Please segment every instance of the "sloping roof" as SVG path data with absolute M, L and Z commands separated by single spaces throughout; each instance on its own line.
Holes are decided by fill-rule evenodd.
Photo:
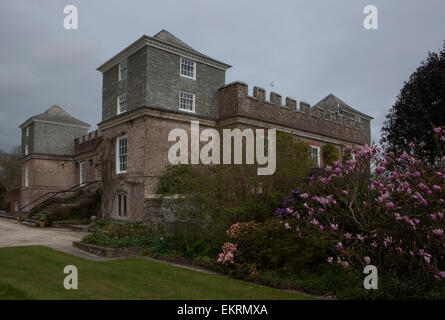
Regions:
M 24 124 L 33 120 L 38 120 L 52 122 L 56 123 L 72 125 L 77 126 L 88 128 L 90 127 L 90 125 L 72 116 L 59 106 L 54 105 L 42 113 L 32 117 L 23 123 L 20 127 L 22 127 Z
M 162 41 L 167 42 L 171 44 L 175 45 L 179 47 L 182 47 L 189 50 L 197 52 L 197 51 L 187 44 L 185 43 L 169 32 L 166 30 L 164 29 L 159 32 L 153 37 Z
M 124 59 L 141 48 L 142 46 L 147 45 L 153 46 L 165 50 L 173 52 L 180 55 L 189 56 L 193 59 L 198 59 L 200 62 L 209 64 L 215 67 L 225 70 L 231 67 L 230 65 L 219 61 L 199 52 L 166 30 L 164 29 L 152 37 L 144 35 L 97 68 L 98 71 L 104 72 Z
M 372 117 L 361 112 L 351 107 L 333 94 L 330 94 L 324 98 L 314 105 L 312 108 L 320 107 L 328 110 L 335 111 L 343 111 L 364 116 L 365 117 L 370 119 L 374 119 Z

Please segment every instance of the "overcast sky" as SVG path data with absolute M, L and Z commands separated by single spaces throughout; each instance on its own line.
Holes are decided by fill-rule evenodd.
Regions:
M 372 131 L 373 139 L 378 141 L 385 114 L 393 104 L 404 82 L 427 56 L 428 51 L 440 51 L 445 39 L 445 0 L 349 0 L 261 1 L 257 0 L 193 1 L 181 1 L 53 0 L 30 1 L 18 0 L 0 0 L 0 149 L 7 149 L 20 144 L 19 125 L 30 117 L 43 112 L 54 104 L 61 106 L 69 113 L 95 127 L 101 120 L 101 75 L 96 68 L 145 33 L 150 36 L 165 28 L 198 51 L 233 66 L 227 73 L 226 82 L 239 80 L 248 83 L 250 94 L 254 85 L 280 93 L 284 97 L 288 96 L 314 104 L 331 92 L 351 106 L 374 117 Z M 79 16 L 79 30 L 65 30 L 63 8 L 70 4 L 77 5 Z M 378 7 L 378 30 L 365 30 L 363 9 L 368 3 Z

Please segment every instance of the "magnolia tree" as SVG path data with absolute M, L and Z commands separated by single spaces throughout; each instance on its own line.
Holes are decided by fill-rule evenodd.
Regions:
M 385 152 L 376 147 L 365 146 L 347 149 L 356 157 L 343 163 L 335 162 L 330 166 L 313 171 L 308 182 L 302 190 L 294 190 L 291 197 L 285 200 L 282 208 L 276 210 L 275 215 L 283 228 L 283 232 L 294 232 L 301 238 L 317 233 L 325 239 L 330 247 L 332 255 L 325 258 L 328 263 L 338 263 L 347 268 L 352 266 L 375 265 L 383 272 L 391 273 L 395 276 L 425 273 L 430 274 L 438 280 L 445 279 L 445 216 L 445 171 L 443 154 L 434 165 L 427 165 L 413 154 L 404 153 L 400 155 Z M 237 244 L 225 243 L 218 262 L 232 264 L 236 259 Z M 439 143 L 445 144 L 445 130 L 436 127 L 435 131 Z M 235 224 L 228 232 L 230 237 L 239 226 Z

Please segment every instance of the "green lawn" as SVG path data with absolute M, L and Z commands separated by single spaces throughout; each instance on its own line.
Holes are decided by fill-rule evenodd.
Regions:
M 0 248 L 0 299 L 308 299 L 308 297 L 296 293 L 260 286 L 221 276 L 205 274 L 139 258 L 135 258 L 98 262 L 84 259 L 41 246 L 31 246 L 27 247 Z M 63 281 L 66 275 L 62 271 L 66 265 L 75 265 L 78 270 L 78 290 L 66 290 L 63 286 Z

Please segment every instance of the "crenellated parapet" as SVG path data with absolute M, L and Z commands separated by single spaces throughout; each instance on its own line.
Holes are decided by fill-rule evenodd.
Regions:
M 266 97 L 266 90 L 260 87 L 254 87 L 252 96 L 248 96 L 248 85 L 242 82 L 233 82 L 219 89 L 218 93 L 219 105 L 219 116 L 221 120 L 237 116 L 243 116 L 266 122 L 327 136 L 355 143 L 361 144 L 370 142 L 369 121 L 361 118 L 355 118 L 351 115 L 325 109 L 317 106 L 311 108 L 309 104 L 300 100 L 299 107 L 295 98 L 285 97 L 283 105 L 283 97 L 279 94 L 275 92 L 270 92 L 268 101 Z
M 74 139 L 75 153 L 76 155 L 87 152 L 95 150 L 97 146 L 100 142 L 102 138 L 99 130 L 95 130 L 95 131 L 90 132 L 86 135 L 84 135 L 78 138 Z

